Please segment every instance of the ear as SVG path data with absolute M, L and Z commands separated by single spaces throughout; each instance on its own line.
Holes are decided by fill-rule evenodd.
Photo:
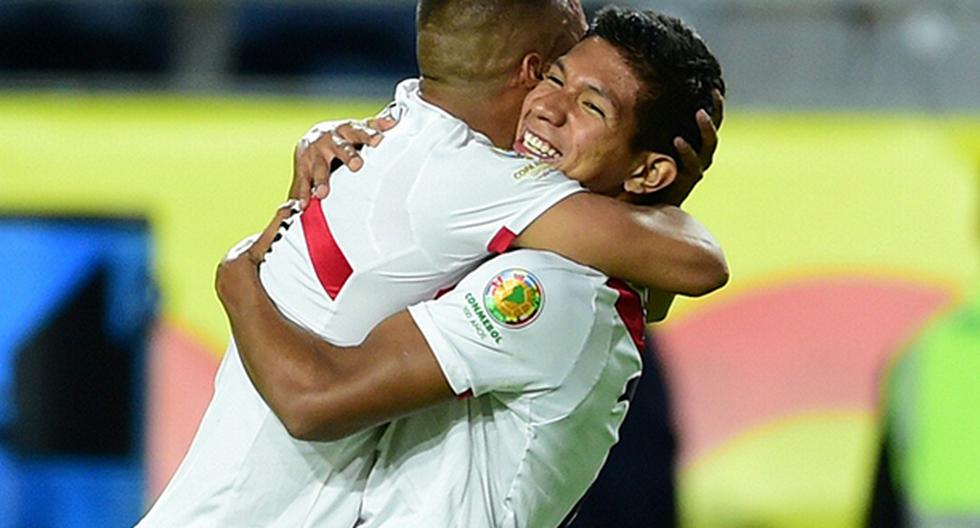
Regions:
M 649 194 L 665 188 L 671 184 L 677 177 L 678 169 L 675 160 L 670 156 L 658 153 L 645 153 L 640 162 L 631 175 L 624 183 L 624 188 L 627 192 L 635 194 Z
M 541 55 L 536 52 L 532 52 L 525 55 L 521 63 L 519 72 L 518 81 L 522 86 L 529 90 L 534 88 L 542 78 L 544 67 L 544 61 Z

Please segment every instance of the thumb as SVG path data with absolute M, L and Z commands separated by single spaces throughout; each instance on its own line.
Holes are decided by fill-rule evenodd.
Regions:
M 398 122 L 397 120 L 390 116 L 386 115 L 384 116 L 377 117 L 368 121 L 368 125 L 372 128 L 381 132 L 384 132 L 394 127 Z
M 285 225 L 287 220 L 292 216 L 301 211 L 300 205 L 298 200 L 289 200 L 279 207 L 272 220 L 260 234 L 258 238 L 248 250 L 250 259 L 257 264 L 264 261 L 265 256 L 271 249 L 272 244 L 279 239 L 279 229 Z

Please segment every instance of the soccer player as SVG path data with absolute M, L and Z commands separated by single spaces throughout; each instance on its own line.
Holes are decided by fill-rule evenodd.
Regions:
M 216 285 L 240 351 L 261 394 L 292 431 L 307 439 L 334 439 L 393 420 L 385 430 L 365 490 L 359 526 L 544 527 L 559 525 L 598 473 L 628 408 L 629 384 L 640 375 L 644 319 L 639 294 L 623 282 L 549 252 L 519 250 L 492 259 L 465 277 L 455 289 L 437 300 L 422 302 L 383 321 L 360 346 L 336 347 L 286 320 L 263 291 L 257 264 L 280 249 L 273 241 L 289 211 L 268 227 L 256 245 L 220 266 Z M 550 68 L 544 79 L 525 100 L 515 149 L 565 164 L 566 171 L 597 193 L 643 203 L 674 181 L 678 164 L 671 140 L 679 132 L 692 141 L 694 111 L 710 104 L 713 89 L 724 90 L 719 64 L 700 38 L 675 18 L 650 12 L 611 8 L 601 11 L 587 37 Z M 330 511 L 314 508 L 311 518 Z
M 507 126 L 513 131 L 522 98 L 537 82 L 543 68 L 580 38 L 585 20 L 578 2 L 507 0 L 489 3 L 475 0 L 421 1 L 419 9 L 419 55 L 422 80 L 400 84 L 392 111 L 401 119 L 378 148 L 364 153 L 366 165 L 356 177 L 341 171 L 333 177 L 331 194 L 322 201 L 314 200 L 302 215 L 285 220 L 277 250 L 262 267 L 261 282 L 278 308 L 289 320 L 336 345 L 357 345 L 379 321 L 452 285 L 489 255 L 520 244 L 551 249 L 596 267 L 672 291 L 697 295 L 718 287 L 728 276 L 720 251 L 703 231 L 677 229 L 693 221 L 676 209 L 648 214 L 588 192 L 548 165 L 493 148 Z M 306 442 L 289 435 L 304 437 L 303 430 L 288 430 L 255 390 L 232 341 L 216 376 L 214 395 L 184 461 L 140 526 L 305 526 L 317 520 L 333 527 L 353 524 L 381 430 L 366 430 L 336 442 Z M 603 238 L 583 236 L 595 230 L 615 235 Z M 313 517 L 314 506 L 330 518 Z

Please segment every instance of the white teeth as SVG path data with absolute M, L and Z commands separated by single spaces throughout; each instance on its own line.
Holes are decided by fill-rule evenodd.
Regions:
M 535 156 L 543 158 L 554 158 L 559 156 L 559 152 L 545 141 L 529 131 L 525 131 L 523 138 L 523 143 Z

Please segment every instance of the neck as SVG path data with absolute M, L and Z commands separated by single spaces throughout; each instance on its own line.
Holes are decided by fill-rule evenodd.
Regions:
M 496 147 L 507 149 L 513 148 L 519 106 L 511 110 L 512 103 L 508 102 L 507 93 L 491 96 L 480 95 L 481 90 L 475 89 L 469 90 L 446 86 L 445 84 L 423 77 L 420 87 L 422 99 L 446 111 L 465 122 L 470 128 L 487 136 Z

